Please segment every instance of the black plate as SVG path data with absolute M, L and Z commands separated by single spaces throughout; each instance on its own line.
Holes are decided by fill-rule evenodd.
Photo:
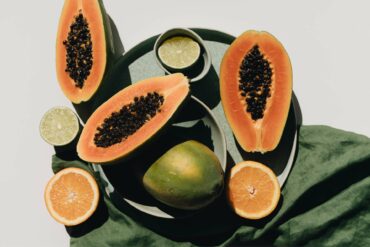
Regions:
M 298 135 L 298 129 L 302 122 L 302 117 L 298 101 L 293 92 L 292 101 L 286 126 L 285 127 L 282 138 L 278 146 L 274 151 L 263 154 L 246 153 L 239 147 L 225 118 L 220 100 L 219 85 L 219 78 L 218 78 L 220 63 L 224 53 L 230 44 L 235 38 L 228 34 L 213 30 L 195 28 L 194 30 L 205 40 L 205 44 L 211 52 L 212 65 L 211 69 L 207 76 L 202 80 L 191 85 L 191 90 L 192 94 L 205 103 L 212 111 L 224 132 L 226 138 L 227 152 L 227 167 L 228 169 L 238 162 L 249 159 L 261 162 L 269 166 L 277 174 L 280 185 L 283 186 L 289 174 L 294 161 Z M 132 181 L 133 177 L 123 175 L 123 173 L 130 173 L 130 170 L 122 171 L 122 177 L 118 176 L 117 167 L 105 166 L 95 166 L 95 168 L 101 172 L 101 176 L 108 182 L 106 188 L 107 192 L 111 195 L 112 201 L 118 205 L 124 203 L 128 203 L 139 210 L 156 216 L 170 218 L 177 218 L 193 213 L 180 211 L 159 204 L 147 195 L 143 188 L 136 182 Z M 122 88 L 129 84 L 149 77 L 165 75 L 164 73 L 157 65 L 154 55 L 153 47 L 158 35 L 146 40 L 137 45 L 127 52 L 118 60 L 113 73 L 113 78 L 130 78 L 118 82 Z M 153 214 L 141 207 L 144 201 L 149 202 L 149 206 L 158 207 L 168 215 Z M 201 117 L 198 112 L 191 108 L 188 108 L 187 116 L 188 120 L 197 119 Z M 121 75 L 129 70 L 129 74 Z M 135 172 L 140 175 L 143 171 Z M 137 159 L 134 163 L 138 163 Z

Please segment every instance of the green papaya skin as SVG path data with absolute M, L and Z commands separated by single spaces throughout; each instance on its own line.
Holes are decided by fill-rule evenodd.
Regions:
M 209 204 L 217 198 L 222 191 L 224 184 L 224 172 L 218 159 L 214 153 L 206 146 L 196 141 L 191 140 L 177 145 L 169 150 L 162 156 L 148 169 L 143 178 L 143 183 L 146 191 L 159 201 L 174 208 L 189 210 L 193 210 L 201 208 Z

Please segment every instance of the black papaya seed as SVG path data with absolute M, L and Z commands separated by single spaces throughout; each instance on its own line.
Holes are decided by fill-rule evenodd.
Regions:
M 105 148 L 121 142 L 126 139 L 133 134 L 139 129 L 148 121 L 156 115 L 160 111 L 164 101 L 164 97 L 156 92 L 152 92 L 154 93 L 149 93 L 145 96 L 135 96 L 132 101 L 132 102 L 126 105 L 122 106 L 120 110 L 116 112 L 112 112 L 110 116 L 104 120 L 102 124 L 97 129 L 94 138 L 94 142 L 97 147 L 101 147 Z
M 80 14 L 74 17 L 74 21 L 70 26 L 70 30 L 68 34 L 67 39 L 63 41 L 63 45 L 65 46 L 66 50 L 66 71 L 71 79 L 75 82 L 75 86 L 79 88 L 83 88 L 84 83 L 90 74 L 93 62 L 92 45 L 91 36 L 89 26 L 87 20 L 86 20 L 80 10 Z
M 263 118 L 263 113 L 266 107 L 266 99 L 271 96 L 270 89 L 272 82 L 272 70 L 269 61 L 263 57 L 265 56 L 261 52 L 258 45 L 254 45 L 250 51 L 246 54 L 240 66 L 239 73 L 239 86 L 240 96 L 245 97 L 246 107 L 246 111 L 251 114 L 252 120 L 257 120 Z

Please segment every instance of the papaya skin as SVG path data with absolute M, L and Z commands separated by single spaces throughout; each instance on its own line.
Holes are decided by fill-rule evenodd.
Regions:
M 148 169 L 143 178 L 143 184 L 145 189 L 155 198 L 165 204 L 178 209 L 191 210 L 199 209 L 206 206 L 215 200 L 221 194 L 224 184 L 224 174 L 219 161 L 214 153 L 206 146 L 196 141 L 191 140 L 177 145 L 169 150 L 163 155 Z

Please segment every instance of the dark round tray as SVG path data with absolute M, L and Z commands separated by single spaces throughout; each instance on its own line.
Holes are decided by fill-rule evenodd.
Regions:
M 239 146 L 225 118 L 220 98 L 219 85 L 219 69 L 223 54 L 235 37 L 219 31 L 195 28 L 193 30 L 205 40 L 205 44 L 210 51 L 212 61 L 212 65 L 208 74 L 200 81 L 191 84 L 191 93 L 203 102 L 210 108 L 218 123 L 223 131 L 226 138 L 227 154 L 227 169 L 239 162 L 245 160 L 253 160 L 261 162 L 269 166 L 275 173 L 278 177 L 280 185 L 283 186 L 289 174 L 293 164 L 296 151 L 298 129 L 302 122 L 302 117 L 298 101 L 293 92 L 292 101 L 287 122 L 283 134 L 282 138 L 278 146 L 274 151 L 263 154 L 244 152 Z M 122 176 L 122 179 L 117 179 L 115 174 L 127 172 L 127 168 L 117 168 L 117 166 L 104 166 L 94 165 L 94 169 L 100 173 L 102 179 L 106 181 L 106 191 L 116 205 L 128 204 L 145 213 L 160 217 L 169 218 L 181 218 L 194 212 L 185 212 L 161 207 L 163 213 L 152 213 L 151 207 L 157 207 L 157 202 L 153 202 L 152 198 L 143 190 L 134 190 L 137 196 L 137 200 L 132 195 L 133 186 L 140 186 L 139 182 L 129 186 L 123 179 L 128 176 Z M 149 77 L 165 75 L 164 71 L 159 68 L 156 62 L 153 47 L 158 35 L 147 39 L 137 45 L 127 52 L 122 55 L 115 65 L 112 77 L 123 79 L 115 82 L 122 88 L 130 84 Z M 185 115 L 190 116 L 194 115 L 194 119 L 202 117 L 197 115 L 197 112 L 189 112 Z M 143 203 L 145 196 L 148 200 Z

